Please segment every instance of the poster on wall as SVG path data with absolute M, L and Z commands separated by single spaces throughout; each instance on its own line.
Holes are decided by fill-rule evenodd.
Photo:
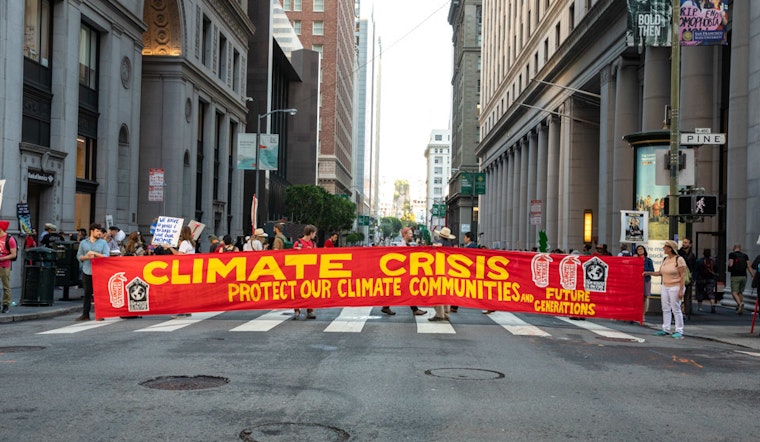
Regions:
M 620 242 L 635 243 L 648 242 L 648 212 L 642 211 L 629 211 L 621 210 L 621 235 Z
M 661 46 L 666 47 L 671 46 L 672 37 L 670 32 L 672 19 L 672 5 L 670 1 L 662 0 L 627 0 L 628 22 L 626 37 L 626 46 L 633 47 L 652 46 L 657 47 Z
M 23 233 L 28 235 L 32 233 L 31 218 L 29 207 L 27 203 L 18 203 L 17 206 L 17 215 L 19 222 L 19 230 Z
M 716 45 L 727 45 L 728 2 L 721 0 L 681 0 L 680 15 L 680 45 L 685 46 Z

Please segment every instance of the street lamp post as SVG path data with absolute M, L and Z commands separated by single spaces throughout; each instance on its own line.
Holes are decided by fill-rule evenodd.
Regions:
M 257 120 L 256 146 L 255 153 L 255 162 L 256 166 L 255 175 L 255 192 L 254 194 L 257 200 L 260 198 L 259 191 L 259 173 L 260 169 L 259 156 L 259 152 L 261 148 L 260 138 L 261 134 L 261 120 L 270 115 L 276 113 L 287 113 L 293 116 L 297 114 L 297 109 L 293 108 L 289 109 L 278 109 L 272 110 L 264 114 L 259 114 Z M 258 211 L 256 213 L 256 225 L 258 225 Z

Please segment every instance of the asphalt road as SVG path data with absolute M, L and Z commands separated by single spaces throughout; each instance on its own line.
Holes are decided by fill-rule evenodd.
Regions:
M 523 315 L 487 316 L 469 308 L 452 315 L 452 323 L 429 323 L 425 317 L 412 317 L 408 309 L 399 307 L 397 316 L 383 316 L 377 307 L 369 313 L 342 309 L 317 310 L 318 320 L 288 321 L 289 312 L 229 312 L 216 315 L 202 314 L 174 320 L 165 316 L 75 324 L 73 315 L 2 325 L 0 347 L 1 390 L 0 439 L 11 441 L 51 440 L 60 441 L 371 441 L 642 440 L 748 440 L 757 437 L 756 408 L 760 391 L 760 355 L 735 346 L 694 338 L 681 340 L 652 336 L 652 330 L 635 324 L 603 320 L 571 321 L 549 316 Z M 166 389 L 147 388 L 145 382 L 161 383 Z M 346 331 L 361 323 L 361 331 Z

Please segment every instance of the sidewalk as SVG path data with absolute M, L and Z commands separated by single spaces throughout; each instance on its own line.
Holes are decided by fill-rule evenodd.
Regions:
M 754 297 L 745 297 L 745 310 L 743 315 L 737 315 L 734 302 L 725 298 L 717 309 L 717 313 L 713 314 L 709 312 L 709 304 L 705 303 L 702 312 L 697 311 L 697 304 L 693 303 L 693 312 L 690 320 L 685 320 L 685 338 L 696 337 L 743 347 L 749 351 L 760 351 L 760 316 L 756 321 L 754 335 L 750 334 L 751 323 L 754 306 Z M 62 301 L 63 289 L 55 289 L 53 306 L 20 306 L 20 290 L 14 290 L 12 301 L 16 301 L 16 306 L 12 306 L 9 313 L 0 314 L 0 324 L 29 320 L 46 318 L 81 312 L 82 308 L 82 289 L 77 287 L 71 287 L 69 291 L 69 301 Z M 651 313 L 646 316 L 644 326 L 650 328 L 653 332 L 660 329 L 662 318 L 661 313 Z

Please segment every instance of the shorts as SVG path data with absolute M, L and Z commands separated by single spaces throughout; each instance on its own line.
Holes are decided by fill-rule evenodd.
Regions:
M 697 280 L 696 285 L 696 298 L 698 302 L 702 302 L 704 300 L 715 300 L 715 295 L 714 290 L 715 286 L 715 282 L 712 278 L 708 280 Z
M 737 293 L 742 294 L 746 286 L 747 278 L 746 276 L 730 276 L 731 289 L 732 293 Z

